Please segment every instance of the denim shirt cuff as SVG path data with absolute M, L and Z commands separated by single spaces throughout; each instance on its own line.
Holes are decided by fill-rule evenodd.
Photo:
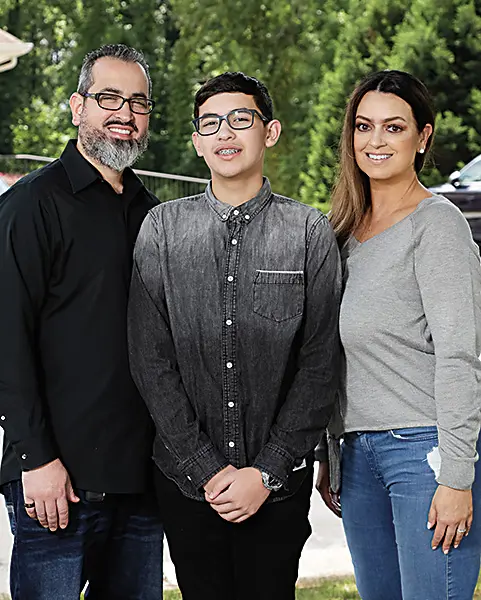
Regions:
M 290 453 L 283 448 L 273 443 L 269 442 L 263 448 L 257 456 L 253 465 L 256 468 L 266 472 L 278 479 L 285 485 L 286 485 L 289 475 L 294 467 L 295 459 Z
M 209 444 L 204 446 L 191 457 L 183 462 L 180 466 L 180 470 L 195 487 L 199 489 L 217 473 L 229 464 L 223 455 L 217 451 L 213 444 Z
M 436 480 L 438 484 L 444 485 L 454 489 L 465 490 L 471 489 L 474 480 L 475 472 L 475 464 L 478 458 L 478 455 L 472 458 L 456 458 L 445 454 L 440 447 L 440 453 L 441 461 L 439 473 L 436 473 Z
M 325 431 L 324 431 L 319 442 L 314 451 L 314 457 L 316 461 L 323 462 L 328 462 L 328 454 L 327 435 Z

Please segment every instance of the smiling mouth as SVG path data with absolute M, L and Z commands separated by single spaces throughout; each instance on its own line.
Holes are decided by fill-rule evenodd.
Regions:
M 241 150 L 239 149 L 230 148 L 228 149 L 221 149 L 216 152 L 216 154 L 223 156 L 229 156 L 237 154 L 241 152 Z
M 117 127 L 108 127 L 109 131 L 123 135 L 129 135 L 133 132 L 129 129 L 127 129 L 119 127 L 115 126 Z
M 388 159 L 393 155 L 391 154 L 377 154 L 367 153 L 367 157 L 372 160 L 379 162 L 380 162 L 384 161 Z

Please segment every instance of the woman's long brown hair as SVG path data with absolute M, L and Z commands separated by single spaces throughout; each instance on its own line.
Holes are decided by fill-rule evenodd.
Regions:
M 421 171 L 433 139 L 435 117 L 430 94 L 422 82 L 408 73 L 394 70 L 388 70 L 375 73 L 367 77 L 355 88 L 347 104 L 339 149 L 340 163 L 338 176 L 332 195 L 332 208 L 329 215 L 331 223 L 341 246 L 360 225 L 365 214 L 371 204 L 369 177 L 361 171 L 356 162 L 354 152 L 354 134 L 357 109 L 362 99 L 367 92 L 372 91 L 395 94 L 410 105 L 419 133 L 423 130 L 426 124 L 431 124 L 433 128 L 433 133 L 428 139 L 424 154 L 417 153 L 414 165 L 417 174 Z

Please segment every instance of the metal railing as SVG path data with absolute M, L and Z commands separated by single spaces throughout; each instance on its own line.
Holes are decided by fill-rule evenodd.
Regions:
M 144 170 L 134 169 L 134 171 L 142 180 L 147 188 L 157 196 L 161 202 L 177 198 L 194 195 L 202 192 L 209 181 L 206 179 Z M 54 160 L 54 158 L 25 154 L 18 154 L 14 155 L 0 155 L 0 175 L 5 176 L 8 183 L 12 183 L 17 179 L 28 173 L 37 169 Z

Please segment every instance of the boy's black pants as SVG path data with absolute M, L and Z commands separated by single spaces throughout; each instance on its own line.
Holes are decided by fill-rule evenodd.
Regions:
M 308 516 L 312 486 L 312 468 L 296 494 L 284 500 L 263 505 L 256 514 L 240 524 L 229 523 L 220 517 L 207 502 L 202 502 L 185 497 L 174 483 L 156 469 L 155 479 L 156 489 L 167 539 L 183 600 L 294 600 L 298 566 L 301 551 L 311 532 Z

